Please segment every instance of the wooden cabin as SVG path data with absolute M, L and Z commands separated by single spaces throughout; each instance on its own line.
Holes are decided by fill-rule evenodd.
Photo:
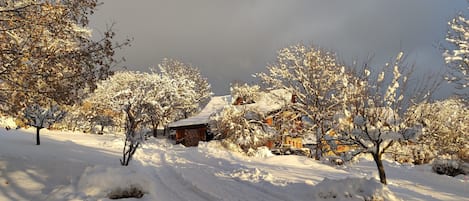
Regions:
M 199 141 L 208 141 L 213 139 L 213 135 L 210 131 L 208 127 L 210 119 L 210 116 L 217 113 L 223 109 L 229 102 L 230 96 L 218 96 L 217 97 L 213 97 L 200 113 L 192 117 L 185 119 L 180 120 L 169 124 L 168 127 L 170 131 L 170 138 L 174 139 L 177 144 L 181 143 L 186 146 L 198 146 Z

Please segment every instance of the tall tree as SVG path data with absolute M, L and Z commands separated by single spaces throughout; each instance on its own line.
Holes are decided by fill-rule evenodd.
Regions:
M 278 53 L 277 62 L 267 67 L 268 73 L 260 73 L 257 75 L 264 83 L 273 88 L 289 89 L 296 98 L 295 110 L 299 111 L 302 116 L 306 116 L 313 121 L 314 129 L 316 134 L 317 142 L 323 141 L 326 133 L 332 126 L 332 122 L 335 111 L 339 110 L 341 100 L 341 92 L 344 88 L 343 81 L 346 80 L 345 67 L 337 61 L 335 54 L 312 46 L 297 45 L 282 49 Z M 322 155 L 323 148 L 319 142 L 315 155 L 318 160 Z
M 148 73 L 117 72 L 116 74 L 98 84 L 98 87 L 94 94 L 100 99 L 102 103 L 110 106 L 117 111 L 123 111 L 125 118 L 125 135 L 122 159 L 120 161 L 122 166 L 127 166 L 131 160 L 133 155 L 142 141 L 142 130 L 144 123 L 148 121 L 149 117 L 148 110 L 149 106 L 154 99 L 150 96 L 146 95 L 157 87 L 151 85 L 148 81 Z
M 444 48 L 443 56 L 446 63 L 449 69 L 449 74 L 445 79 L 449 81 L 457 84 L 457 88 L 461 90 L 461 95 L 466 98 L 466 103 L 469 98 L 469 19 L 461 12 L 448 23 L 449 28 L 446 36 L 446 40 L 450 46 Z
M 17 113 L 27 106 L 36 103 L 47 102 L 51 100 L 59 104 L 70 104 L 82 97 L 83 89 L 94 89 L 96 81 L 106 78 L 111 73 L 110 68 L 116 61 L 114 57 L 115 49 L 129 43 L 117 44 L 112 42 L 115 33 L 110 29 L 105 32 L 103 38 L 99 40 L 92 40 L 91 31 L 88 27 L 89 21 L 88 16 L 94 12 L 98 4 L 98 0 L 7 0 L 0 2 L 0 96 L 2 112 L 13 114 Z
M 175 59 L 171 59 L 165 58 L 158 66 L 163 76 L 167 76 L 175 80 L 188 80 L 194 82 L 193 86 L 193 90 L 197 92 L 194 100 L 197 104 L 195 105 L 198 107 L 187 107 L 181 109 L 182 116 L 178 118 L 186 118 L 193 115 L 198 112 L 199 112 L 201 108 L 207 104 L 210 99 L 212 95 L 211 87 L 206 78 L 202 77 L 200 70 L 196 67 L 190 64 L 184 63 Z

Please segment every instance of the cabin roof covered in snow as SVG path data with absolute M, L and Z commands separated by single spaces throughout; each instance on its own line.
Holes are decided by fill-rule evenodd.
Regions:
M 272 90 L 264 92 L 259 92 L 255 99 L 254 98 L 254 103 L 240 105 L 237 107 L 244 107 L 252 109 L 255 109 L 260 112 L 266 115 L 270 112 L 272 112 L 280 109 L 287 104 L 291 102 L 292 94 L 292 93 L 284 89 L 274 89 L 276 90 Z
M 231 97 L 228 95 L 224 96 L 218 96 L 212 97 L 208 104 L 201 111 L 201 112 L 194 116 L 174 122 L 169 124 L 169 128 L 174 128 L 187 126 L 208 124 L 210 117 L 212 114 L 220 112 L 225 106 L 231 103 Z

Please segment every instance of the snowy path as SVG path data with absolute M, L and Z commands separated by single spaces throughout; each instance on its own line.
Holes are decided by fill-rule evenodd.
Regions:
M 153 146 L 152 149 L 144 149 L 143 157 L 137 158 L 147 166 L 151 166 L 155 167 L 153 171 L 156 178 L 158 178 L 157 185 L 167 190 L 159 191 L 158 197 L 162 197 L 162 200 L 200 201 L 237 200 L 263 200 L 280 201 L 295 200 L 287 197 L 274 191 L 262 188 L 236 178 L 230 178 L 222 173 L 231 172 L 234 167 L 242 167 L 238 165 L 224 166 L 222 160 L 206 156 L 195 150 L 188 153 L 187 149 L 194 149 L 177 146 L 163 147 Z

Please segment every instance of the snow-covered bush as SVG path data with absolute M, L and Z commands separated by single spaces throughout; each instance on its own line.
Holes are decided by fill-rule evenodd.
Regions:
M 337 200 L 338 201 L 344 200 L 351 201 L 385 201 L 395 201 L 400 200 L 384 185 L 380 183 L 374 179 L 358 178 L 348 178 L 340 180 L 333 180 L 326 178 L 323 181 L 314 186 L 312 190 L 312 200 L 325 201 Z
M 464 148 L 469 140 L 469 107 L 460 99 L 455 99 L 454 98 L 432 103 L 422 103 L 412 107 L 408 111 L 406 115 L 411 123 L 415 125 L 420 125 L 424 127 L 422 134 L 418 138 L 418 144 L 423 144 L 419 147 L 428 148 L 430 152 L 435 152 L 439 155 L 448 154 L 453 156 L 457 156 L 459 155 L 464 156 Z M 420 152 L 426 152 L 426 150 L 417 150 Z
M 113 168 L 101 166 L 96 166 L 94 167 L 87 167 L 78 182 L 77 190 L 90 197 L 101 198 L 119 199 L 122 198 L 140 198 L 149 192 L 153 186 L 152 185 L 152 181 L 148 179 L 148 176 L 142 171 L 133 167 L 126 168 L 120 167 Z
M 271 138 L 271 134 L 268 132 L 267 125 L 263 122 L 257 119 L 249 118 L 254 115 L 250 114 L 253 113 L 260 114 L 252 109 L 241 106 L 241 107 L 231 105 L 226 107 L 225 107 L 221 113 L 213 117 L 211 123 L 212 132 L 214 132 L 216 139 L 221 139 L 225 141 L 224 145 L 234 144 L 240 147 L 243 151 L 247 153 L 251 149 L 256 149 L 256 148 L 264 145 L 267 139 Z
M 118 188 L 111 191 L 108 195 L 109 198 L 112 199 L 134 198 L 141 198 L 145 194 L 141 189 L 141 187 L 137 186 L 130 185 L 128 188 L 123 188 L 125 189 Z
M 460 174 L 469 174 L 469 170 L 467 169 L 467 165 L 465 166 L 463 161 L 458 160 L 446 159 L 435 159 L 432 165 L 432 169 L 435 173 L 447 175 L 452 176 L 456 176 Z
M 436 151 L 432 150 L 429 146 L 425 144 L 412 141 L 403 142 L 395 143 L 389 149 L 387 154 L 391 159 L 400 163 L 411 163 L 417 165 L 426 164 L 432 161 L 438 154 Z

